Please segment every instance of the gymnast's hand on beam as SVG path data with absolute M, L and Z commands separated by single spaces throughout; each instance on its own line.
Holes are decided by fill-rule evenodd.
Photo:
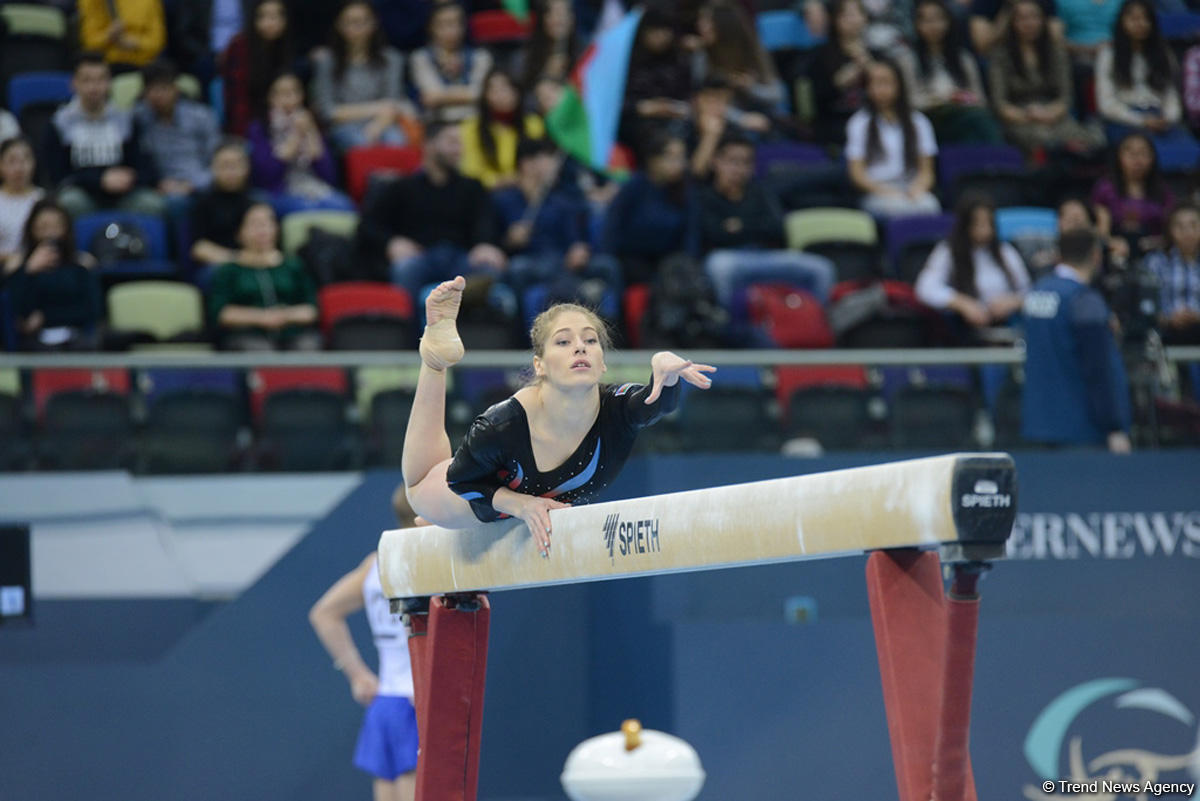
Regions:
M 519 493 L 503 487 L 498 489 L 493 497 L 493 507 L 498 511 L 520 519 L 526 524 L 534 540 L 540 554 L 548 558 L 550 550 L 551 523 L 549 514 L 551 510 L 569 508 L 570 504 L 547 498 Z
M 703 364 L 696 364 L 673 353 L 664 351 L 656 353 L 652 358 L 651 364 L 653 377 L 651 391 L 644 402 L 648 405 L 657 400 L 663 387 L 674 386 L 680 378 L 701 389 L 708 389 L 711 385 L 711 379 L 703 373 L 716 371 L 716 367 Z

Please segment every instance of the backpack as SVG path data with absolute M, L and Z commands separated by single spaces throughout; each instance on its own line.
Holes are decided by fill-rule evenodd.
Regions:
M 751 284 L 747 291 L 748 308 L 751 321 L 763 330 L 777 346 L 788 348 L 828 348 L 834 345 L 834 336 L 820 303 L 812 293 L 785 283 Z
M 648 348 L 670 347 L 711 348 L 724 347 L 727 338 L 730 315 L 717 301 L 713 285 L 701 265 L 685 254 L 675 254 L 664 259 L 660 264 L 652 286 L 647 312 L 642 321 L 642 346 Z

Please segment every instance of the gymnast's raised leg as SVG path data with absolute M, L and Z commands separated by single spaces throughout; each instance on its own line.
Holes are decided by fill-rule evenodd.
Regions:
M 445 474 L 453 456 L 445 425 L 446 370 L 462 358 L 465 350 L 454 326 L 466 281 L 459 276 L 453 280 L 441 283 L 426 299 L 426 328 L 420 344 L 422 361 L 412 411 L 408 422 L 402 457 L 402 469 L 408 498 L 414 512 L 434 524 L 448 528 L 461 528 L 475 524 L 477 520 L 468 503 L 449 489 Z

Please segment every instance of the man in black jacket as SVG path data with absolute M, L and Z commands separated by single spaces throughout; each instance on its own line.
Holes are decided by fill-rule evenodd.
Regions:
M 720 303 L 740 319 L 739 290 L 753 282 L 776 281 L 794 284 L 813 293 L 821 303 L 826 302 L 834 277 L 834 267 L 828 259 L 817 255 L 784 249 L 783 212 L 777 199 L 759 182 L 754 180 L 755 146 L 743 136 L 731 133 L 721 141 L 714 154 L 712 184 L 701 188 L 696 205 L 699 248 Z
M 408 290 L 417 300 L 422 287 L 450 279 L 459 274 L 487 273 L 500 274 L 507 266 L 506 256 L 498 246 L 500 231 L 489 194 L 479 181 L 461 175 L 457 168 L 463 147 L 458 125 L 433 123 L 427 126 L 423 170 L 393 182 L 371 193 L 364 208 L 358 232 L 360 247 L 371 260 L 387 259 L 393 283 Z

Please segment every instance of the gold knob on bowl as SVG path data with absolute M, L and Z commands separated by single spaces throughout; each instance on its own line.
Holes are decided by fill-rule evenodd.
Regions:
M 622 722 L 621 729 L 625 737 L 625 751 L 633 751 L 641 745 L 641 737 L 642 727 L 640 723 L 637 719 L 629 719 Z

